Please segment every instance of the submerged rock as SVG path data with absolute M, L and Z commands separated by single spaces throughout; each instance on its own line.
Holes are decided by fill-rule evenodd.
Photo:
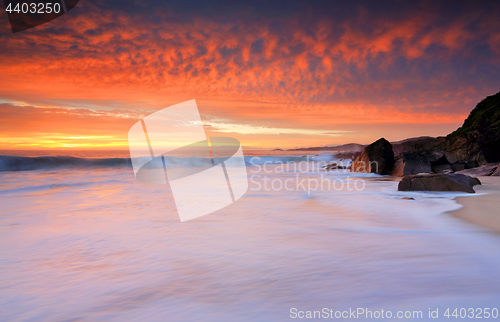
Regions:
M 326 165 L 327 166 L 323 167 L 325 170 L 326 171 L 343 170 L 347 169 L 347 167 L 345 166 L 339 165 L 338 163 L 334 162 L 334 163 Z
M 403 177 L 398 186 L 398 191 L 459 191 L 471 193 L 475 193 L 473 186 L 477 185 L 481 185 L 481 182 L 476 178 L 461 174 L 422 174 L 418 175 L 412 175 Z

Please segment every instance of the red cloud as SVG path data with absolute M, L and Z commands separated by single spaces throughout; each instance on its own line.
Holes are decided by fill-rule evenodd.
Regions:
M 4 48 L 0 54 L 0 96 L 6 100 L 51 105 L 54 100 L 70 102 L 97 100 L 114 100 L 150 108 L 157 108 L 192 98 L 198 99 L 207 114 L 239 123 L 264 124 L 275 127 L 328 128 L 335 124 L 448 123 L 458 124 L 479 99 L 494 92 L 499 83 L 463 67 L 469 62 L 478 69 L 486 62 L 494 70 L 500 70 L 500 22 L 486 13 L 479 21 L 477 14 L 464 15 L 443 24 L 438 14 L 425 14 L 425 9 L 408 14 L 404 19 L 371 16 L 362 10 L 353 17 L 339 21 L 324 18 L 305 20 L 262 18 L 254 20 L 230 19 L 212 19 L 195 15 L 187 21 L 173 20 L 169 12 L 158 11 L 146 20 L 145 15 L 115 11 L 103 11 L 97 4 L 82 4 L 80 14 L 66 15 L 60 18 L 57 25 L 48 23 L 36 29 L 13 35 L 4 32 L 0 37 Z M 486 47 L 490 53 L 485 62 L 477 60 L 475 51 Z

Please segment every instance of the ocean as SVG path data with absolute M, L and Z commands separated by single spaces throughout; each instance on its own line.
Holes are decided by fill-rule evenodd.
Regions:
M 53 151 L 48 155 L 46 151 L 0 151 L 0 273 L 0 321 L 278 321 L 301 320 L 293 312 L 303 311 L 340 312 L 356 310 L 403 312 L 422 311 L 422 320 L 428 320 L 429 311 L 439 310 L 440 320 L 447 309 L 491 309 L 500 307 L 500 237 L 482 228 L 461 221 L 446 213 L 462 207 L 453 198 L 467 194 L 446 192 L 397 192 L 398 182 L 389 177 L 370 174 L 354 174 L 344 170 L 326 172 L 317 167 L 319 161 L 329 162 L 337 159 L 329 153 L 245 151 L 250 187 L 244 196 L 230 205 L 209 215 L 181 223 L 168 185 L 148 185 L 136 181 L 126 151 Z M 305 162 L 305 168 L 289 166 L 300 162 Z

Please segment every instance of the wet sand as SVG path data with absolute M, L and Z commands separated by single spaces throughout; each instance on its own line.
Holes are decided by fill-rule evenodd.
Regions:
M 466 221 L 492 230 L 500 234 L 500 177 L 478 177 L 482 184 L 481 186 L 475 186 L 474 188 L 477 194 L 481 194 L 484 193 L 484 195 L 473 195 L 465 197 L 459 197 L 455 200 L 464 207 L 458 210 L 450 212 L 448 213 L 451 215 Z

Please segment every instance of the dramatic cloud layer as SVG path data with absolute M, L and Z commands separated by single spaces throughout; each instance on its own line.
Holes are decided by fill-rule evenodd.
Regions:
M 55 21 L 21 33 L 11 34 L 5 16 L 1 22 L 0 77 L 0 99 L 5 102 L 70 111 L 83 110 L 103 113 L 120 120 L 125 111 L 134 117 L 185 100 L 196 98 L 204 117 L 211 122 L 211 131 L 225 133 L 232 129 L 248 145 L 260 146 L 341 143 L 351 141 L 367 142 L 380 136 L 398 140 L 413 135 L 443 135 L 457 127 L 479 100 L 500 90 L 500 5 L 494 2 L 431 3 L 370 2 L 353 4 L 327 2 L 251 2 L 241 5 L 230 2 L 171 2 L 159 4 L 154 1 L 102 1 L 96 3 L 81 1 L 77 8 Z M 20 129 L 30 116 L 36 117 L 39 112 L 16 118 Z M 98 123 L 91 123 L 88 131 L 103 132 Z M 124 133 L 113 133 L 118 138 L 125 138 Z

